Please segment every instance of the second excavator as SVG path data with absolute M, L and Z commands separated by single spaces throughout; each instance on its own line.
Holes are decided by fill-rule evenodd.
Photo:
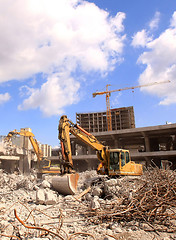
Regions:
M 32 132 L 25 129 L 26 128 L 21 128 L 20 132 L 16 130 L 10 131 L 3 141 L 8 142 L 12 139 L 12 137 L 17 135 L 22 136 L 29 138 L 35 153 L 37 157 L 37 175 L 40 179 L 43 173 L 44 174 L 48 174 L 57 175 L 56 177 L 52 176 L 52 182 L 53 186 L 58 192 L 63 194 L 66 195 L 74 194 L 76 192 L 78 179 L 79 178 L 79 174 L 73 171 L 73 165 L 71 157 L 70 159 L 64 158 L 61 162 L 58 158 L 58 164 L 56 164 L 61 166 L 56 167 L 51 165 L 51 161 L 45 157 L 44 158 L 43 153 L 39 146 L 38 142 L 35 138 L 35 136 Z M 64 157 L 64 153 L 63 151 L 63 155 Z
M 107 146 L 105 146 L 100 142 L 91 134 L 86 131 L 77 124 L 75 124 L 70 120 L 64 115 L 60 118 L 59 125 L 59 139 L 61 144 L 62 156 L 62 172 L 63 176 L 61 177 L 59 176 L 53 177 L 53 185 L 57 191 L 66 194 L 75 193 L 78 179 L 78 174 L 74 172 L 73 167 L 72 155 L 71 148 L 70 138 L 70 134 L 72 134 L 83 142 L 88 145 L 92 148 L 97 151 L 97 157 L 100 163 L 96 171 L 101 174 L 107 174 L 108 176 L 131 175 L 143 175 L 142 164 L 137 164 L 130 159 L 130 155 L 129 150 L 121 149 L 111 149 Z
M 38 142 L 35 138 L 35 136 L 31 131 L 24 129 L 26 128 L 21 128 L 21 130 L 20 131 L 14 130 L 9 132 L 7 136 L 6 136 L 4 140 L 5 142 L 9 142 L 13 136 L 20 135 L 18 136 L 28 137 L 30 141 L 35 153 L 37 157 L 37 164 L 38 172 L 38 176 L 41 176 L 42 174 L 53 173 L 51 174 L 56 174 L 60 173 L 60 168 L 51 166 L 51 161 L 47 159 L 47 158 L 43 156 L 43 153 L 39 146 Z

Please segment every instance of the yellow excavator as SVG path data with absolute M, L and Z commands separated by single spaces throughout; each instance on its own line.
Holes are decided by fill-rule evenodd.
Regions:
M 9 142 L 12 137 L 16 135 L 25 136 L 23 137 L 28 137 L 31 143 L 35 153 L 37 157 L 38 177 L 39 176 L 43 175 L 41 174 L 51 173 L 56 174 L 60 173 L 60 168 L 56 167 L 52 167 L 51 165 L 51 161 L 44 157 L 43 158 L 43 153 L 41 149 L 40 150 L 39 145 L 36 139 L 35 140 L 35 136 L 32 132 L 28 131 L 24 128 L 23 127 L 20 131 L 14 130 L 9 132 L 7 136 L 5 137 L 4 141 L 5 141 Z
M 57 175 L 56 177 L 52 177 L 52 179 L 53 187 L 60 193 L 65 194 L 63 195 L 73 194 L 76 192 L 79 175 L 72 170 L 72 165 L 73 165 L 71 160 L 65 162 L 64 161 L 60 162 L 58 158 L 59 167 L 55 167 L 51 165 L 51 161 L 44 157 L 42 151 L 39 147 L 39 145 L 33 133 L 29 131 L 24 128 L 23 127 L 20 131 L 14 130 L 9 132 L 7 136 L 6 136 L 4 140 L 5 142 L 9 142 L 13 136 L 19 135 L 21 136 L 28 137 L 31 143 L 35 153 L 37 157 L 37 169 L 38 167 L 37 175 L 39 178 L 44 174 L 48 174 Z M 70 174 L 65 174 L 68 173 Z
M 53 177 L 53 185 L 57 191 L 66 194 L 74 193 L 76 190 L 78 178 L 78 174 L 74 172 L 73 167 L 72 155 L 71 148 L 70 138 L 70 134 L 72 134 L 83 142 L 88 145 L 92 148 L 97 151 L 97 156 L 100 163 L 96 171 L 102 174 L 107 174 L 108 176 L 131 175 L 142 175 L 143 173 L 142 164 L 137 164 L 130 159 L 130 155 L 129 150 L 121 149 L 111 149 L 107 146 L 105 146 L 101 143 L 91 134 L 86 131 L 77 124 L 75 124 L 70 120 L 69 120 L 65 114 L 60 118 L 59 125 L 59 135 L 58 137 L 61 143 L 61 146 L 63 162 L 62 164 L 63 168 L 62 172 L 63 176 L 59 176 Z

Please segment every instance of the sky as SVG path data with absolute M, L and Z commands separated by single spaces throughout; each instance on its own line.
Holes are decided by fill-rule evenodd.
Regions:
M 30 127 L 38 141 L 49 144 L 54 147 L 59 145 L 58 136 L 58 125 L 61 115 L 67 115 L 74 123 L 76 119 L 76 113 L 106 111 L 106 99 L 104 95 L 92 97 L 92 93 L 99 91 L 105 91 L 106 85 L 110 83 L 109 90 L 149 84 L 156 82 L 171 81 L 167 83 L 161 83 L 153 86 L 141 87 L 137 89 L 117 92 L 112 93 L 110 99 L 111 108 L 134 106 L 136 127 L 141 127 L 159 125 L 176 122 L 176 4 L 176 0 L 91 0 L 87 1 L 81 0 L 0 0 L 0 114 L 0 135 L 7 135 L 9 131 L 26 127 Z

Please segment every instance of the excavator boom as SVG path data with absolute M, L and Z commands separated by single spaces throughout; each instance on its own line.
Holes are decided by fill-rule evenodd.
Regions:
M 67 163 L 67 166 L 69 166 L 69 163 L 73 170 L 73 166 L 70 139 L 70 134 L 72 134 L 77 138 L 92 148 L 97 151 L 97 155 L 98 159 L 100 162 L 100 164 L 97 170 L 101 173 L 104 174 L 108 174 L 109 176 L 124 175 L 141 175 L 142 173 L 142 165 L 131 161 L 129 151 L 124 149 L 111 149 L 107 146 L 105 146 L 100 142 L 91 134 L 89 133 L 78 125 L 79 124 L 75 124 L 70 120 L 68 119 L 66 115 L 64 115 L 60 118 L 59 127 L 59 138 L 61 142 L 63 161 Z M 69 173 L 68 169 L 64 169 L 65 173 Z

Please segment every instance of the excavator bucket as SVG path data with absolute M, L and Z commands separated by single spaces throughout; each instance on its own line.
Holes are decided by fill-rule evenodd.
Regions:
M 74 195 L 76 193 L 77 189 L 77 185 L 79 177 L 79 174 L 77 173 L 73 173 L 71 174 L 66 174 L 62 176 L 54 176 L 52 179 L 52 185 L 55 190 L 64 195 Z

